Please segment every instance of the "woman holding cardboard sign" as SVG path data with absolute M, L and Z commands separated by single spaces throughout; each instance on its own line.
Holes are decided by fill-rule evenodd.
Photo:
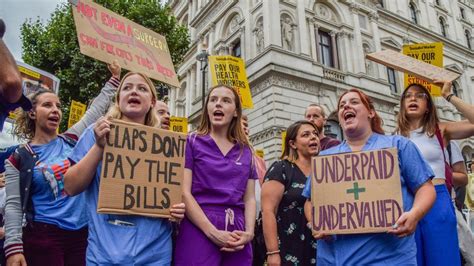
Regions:
M 385 136 L 382 127 L 382 121 L 376 112 L 371 99 L 361 91 L 356 89 L 352 89 L 342 94 L 338 102 L 338 118 L 346 139 L 339 145 L 321 152 L 320 155 L 327 155 L 359 151 L 368 151 L 394 147 L 398 149 L 398 155 L 400 170 L 401 188 L 404 212 L 399 218 L 393 228 L 386 233 L 345 234 L 328 236 L 317 232 L 313 235 L 318 239 L 317 258 L 317 265 L 416 265 L 416 251 L 413 233 L 419 220 L 428 212 L 435 199 L 435 193 L 430 180 L 433 174 L 431 169 L 413 143 L 402 136 Z M 309 221 L 312 221 L 311 204 L 308 200 L 305 206 L 305 214 Z M 309 179 L 302 194 L 309 199 L 311 194 L 311 179 Z
M 450 195 L 452 185 L 464 185 L 468 182 L 464 177 L 460 180 L 452 180 L 452 174 L 448 171 L 450 167 L 446 164 L 445 153 L 445 147 L 450 140 L 467 138 L 474 135 L 474 107 L 464 102 L 451 92 L 451 82 L 436 82 L 442 86 L 442 95 L 447 101 L 452 103 L 469 121 L 441 122 L 438 117 L 435 105 L 428 91 L 424 86 L 417 84 L 410 84 L 401 96 L 397 133 L 410 138 L 417 146 L 434 171 L 435 176 L 433 180 L 437 194 L 436 202 L 433 208 L 420 223 L 417 229 L 416 236 L 418 252 L 417 259 L 419 265 L 460 265 L 459 246 L 456 227 L 456 219 Z
M 171 261 L 171 233 L 172 229 L 169 221 L 164 219 L 130 215 L 110 215 L 97 213 L 97 207 L 103 150 L 107 135 L 110 131 L 110 122 L 105 118 L 101 118 L 92 126 L 86 129 L 73 151 L 70 159 L 74 164 L 65 175 L 65 190 L 71 196 L 85 191 L 85 198 L 89 220 L 89 234 L 86 260 L 89 265 L 109 265 L 113 264 L 128 265 L 169 265 Z M 159 125 L 158 119 L 153 108 L 157 98 L 154 86 L 150 79 L 141 74 L 130 72 L 124 76 L 116 95 L 116 101 L 108 113 L 109 117 L 153 127 Z M 172 218 L 181 219 L 184 215 L 184 204 L 173 205 L 170 210 Z
M 15 132 L 19 137 L 26 139 L 28 143 L 19 147 L 6 163 L 6 189 L 7 195 L 5 213 L 5 224 L 6 234 L 5 251 L 7 258 L 7 265 L 38 265 L 84 265 L 87 242 L 87 224 L 83 195 L 72 197 L 67 196 L 64 190 L 64 174 L 71 165 L 67 158 L 72 151 L 78 137 L 87 126 L 95 121 L 105 113 L 119 83 L 120 73 L 120 66 L 115 62 L 109 66 L 112 76 L 81 120 L 63 134 L 58 135 L 57 131 L 62 117 L 59 98 L 53 91 L 41 89 L 29 96 L 34 108 L 29 112 L 23 111 L 17 120 Z M 23 216 L 26 216 L 27 225 L 22 230 Z
M 262 219 L 267 255 L 267 262 L 269 266 L 280 265 L 316 265 L 316 260 L 314 256 L 316 249 L 316 244 L 307 225 L 303 210 L 306 199 L 301 194 L 311 170 L 311 158 L 319 153 L 320 146 L 317 127 L 310 121 L 298 121 L 288 127 L 285 142 L 285 148 L 282 154 L 282 160 L 276 162 L 271 166 L 266 174 L 262 188 Z
M 209 95 L 206 100 L 200 125 L 197 132 L 188 136 L 183 185 L 183 195 L 186 206 L 186 217 L 181 224 L 176 244 L 175 261 L 176 266 L 199 265 L 208 265 L 212 266 L 223 265 L 252 265 L 252 251 L 250 243 L 253 238 L 256 208 L 255 193 L 255 181 L 257 176 L 251 147 L 241 125 L 242 107 L 237 93 L 233 88 L 223 85 L 218 85 L 210 89 Z

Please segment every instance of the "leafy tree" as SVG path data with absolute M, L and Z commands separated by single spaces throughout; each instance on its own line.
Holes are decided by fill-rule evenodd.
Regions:
M 58 6 L 47 23 L 42 23 L 39 19 L 35 21 L 29 20 L 22 25 L 21 32 L 23 47 L 23 58 L 26 63 L 54 74 L 61 80 L 59 94 L 63 107 L 63 120 L 61 124 L 61 131 L 66 130 L 70 103 L 72 99 L 86 103 L 98 94 L 100 90 L 110 76 L 106 64 L 81 54 L 72 13 L 71 3 L 63 3 Z M 187 51 L 190 41 L 187 28 L 178 24 L 169 7 L 165 5 L 161 5 L 159 0 L 142 1 L 138 0 L 122 0 L 118 1 L 108 0 L 96 0 L 97 3 L 133 21 L 166 37 L 172 60 L 175 66 L 179 64 Z

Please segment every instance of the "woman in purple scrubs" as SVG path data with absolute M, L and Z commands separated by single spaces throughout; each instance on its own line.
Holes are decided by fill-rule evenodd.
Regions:
M 253 237 L 256 207 L 254 188 L 257 177 L 250 145 L 241 126 L 242 107 L 238 94 L 234 89 L 223 85 L 219 85 L 210 89 L 209 95 L 206 101 L 200 125 L 196 133 L 189 135 L 187 140 L 185 168 L 183 186 L 183 196 L 186 207 L 186 215 L 181 224 L 174 257 L 176 265 L 252 265 L 252 252 L 250 243 Z

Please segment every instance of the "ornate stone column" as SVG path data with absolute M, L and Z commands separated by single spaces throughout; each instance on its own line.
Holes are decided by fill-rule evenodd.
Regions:
M 381 51 L 381 46 L 380 35 L 378 25 L 378 21 L 379 17 L 377 13 L 378 12 L 372 12 L 369 14 L 369 18 L 371 25 L 373 34 L 373 38 L 375 46 L 375 51 Z M 373 64 L 377 69 L 376 71 L 378 75 L 376 75 L 380 78 L 385 76 L 384 69 L 383 67 L 379 66 L 379 64 Z
M 263 4 L 264 30 L 265 28 L 264 35 L 264 39 L 265 47 L 272 45 L 276 45 L 281 47 L 282 43 L 281 42 L 280 16 L 279 1 L 263 1 L 262 6 Z
M 298 21 L 297 21 L 299 33 L 299 39 L 300 53 L 308 55 L 310 55 L 309 43 L 310 43 L 308 39 L 308 30 L 306 22 L 305 9 L 305 0 L 297 0 L 297 15 Z M 295 44 L 296 47 L 299 44 Z M 295 49 L 296 52 L 299 49 Z
M 353 48 L 353 52 L 355 61 L 355 66 L 354 73 L 357 73 L 364 72 L 365 66 L 365 62 L 362 57 L 363 54 L 362 39 L 358 15 L 359 5 L 355 3 L 351 3 L 350 6 L 350 10 L 353 16 L 354 34 L 354 40 L 355 44 Z

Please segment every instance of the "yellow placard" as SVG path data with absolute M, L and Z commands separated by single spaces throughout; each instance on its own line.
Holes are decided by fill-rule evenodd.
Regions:
M 281 148 L 282 155 L 285 149 L 285 143 L 287 131 L 282 131 L 281 133 L 282 145 L 282 150 Z
M 403 46 L 403 54 L 424 62 L 438 67 L 443 67 L 443 43 L 439 42 L 434 43 L 423 43 Z M 432 96 L 441 96 L 441 89 L 440 87 L 425 81 L 412 75 L 405 73 L 404 76 L 404 82 L 405 88 L 409 85 L 415 83 L 420 84 L 426 87 L 430 92 Z
M 212 86 L 223 84 L 232 87 L 236 89 L 241 99 L 242 107 L 248 109 L 253 109 L 253 103 L 249 85 L 248 81 L 244 62 L 241 58 L 237 57 L 229 56 L 209 56 L 209 65 L 212 78 Z
M 188 123 L 187 118 L 183 117 L 171 117 L 170 120 L 170 129 L 174 132 L 185 133 L 185 135 L 188 131 Z
M 80 102 L 72 100 L 70 110 L 68 122 L 68 128 L 69 128 L 79 121 L 85 113 L 86 111 L 87 106 L 84 104 Z
M 262 149 L 256 149 L 255 152 L 256 155 L 261 158 L 264 158 L 264 150 Z
M 19 71 L 22 73 L 35 78 L 38 79 L 41 77 L 41 74 L 34 71 L 30 69 L 26 68 L 22 66 L 18 66 Z

